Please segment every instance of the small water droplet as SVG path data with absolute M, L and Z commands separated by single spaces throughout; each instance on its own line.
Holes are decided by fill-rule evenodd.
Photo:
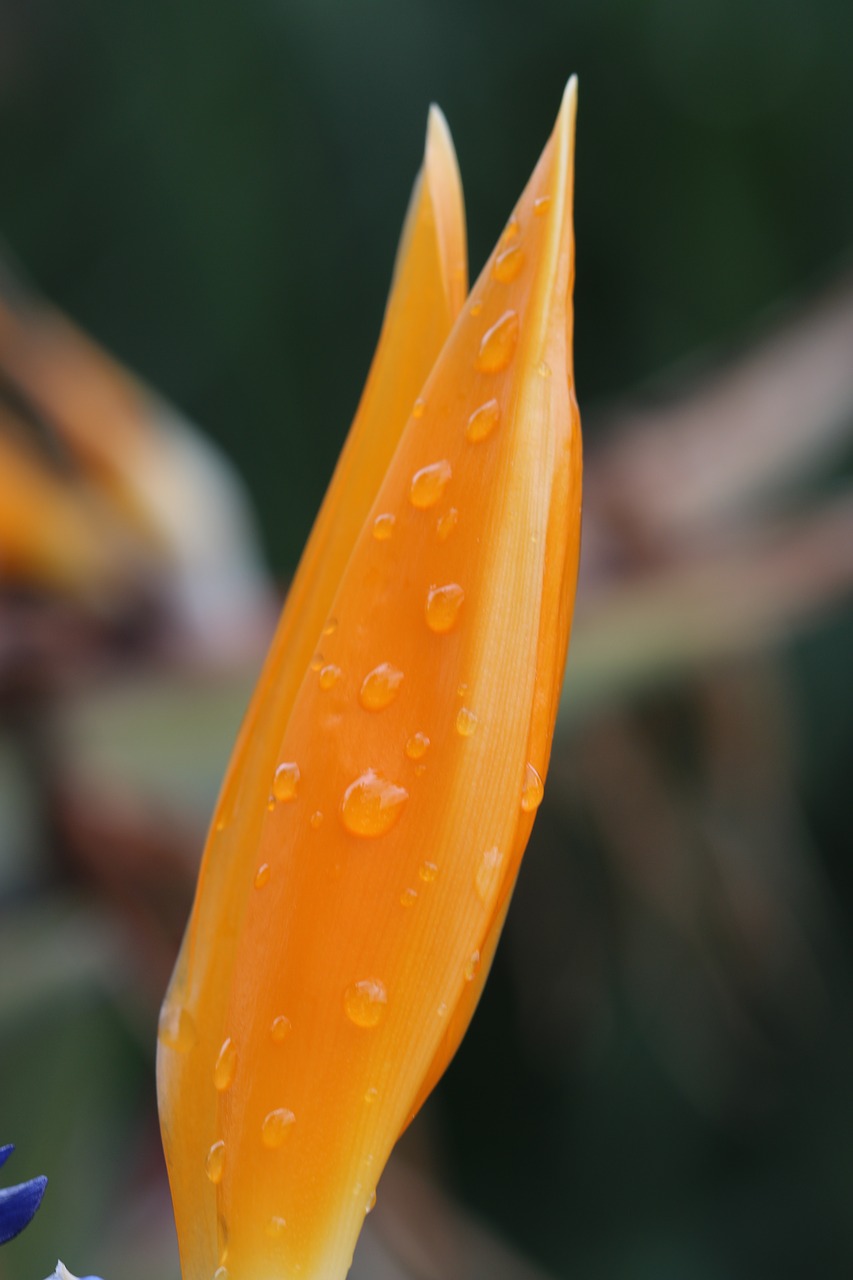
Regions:
M 215 822 L 214 829 L 216 833 L 220 833 L 225 830 L 227 824 L 224 818 L 220 818 Z
M 375 1207 L 377 1199 L 376 1191 L 374 1189 L 371 1193 L 367 1201 L 365 1209 L 365 1215 L 369 1215 Z
M 448 1007 L 447 1003 L 442 1001 L 439 1005 L 436 1011 L 438 1017 L 443 1018 L 447 1015 L 448 1011 Z
M 273 812 L 276 807 L 276 801 L 274 795 L 270 792 L 267 803 L 267 807 L 268 811 Z
M 464 682 L 460 682 L 457 688 L 457 696 L 461 698 L 465 697 L 469 691 L 469 687 L 468 683 Z
M 459 709 L 457 714 L 455 723 L 456 731 L 461 737 L 470 737 L 475 731 L 478 721 L 476 713 L 469 708 L 464 706 Z
M 223 1092 L 230 1088 L 234 1080 L 237 1067 L 237 1050 L 229 1036 L 222 1044 L 214 1068 L 214 1084 L 217 1091 Z
M 493 847 L 484 851 L 475 875 L 475 888 L 479 898 L 486 905 L 492 896 L 500 878 L 500 870 L 503 859 L 501 851 L 497 847 Z
M 418 897 L 417 890 L 411 888 L 407 888 L 402 893 L 400 897 L 400 902 L 401 906 L 408 908 L 414 905 Z
M 501 245 L 506 244 L 513 240 L 518 235 L 520 228 L 520 224 L 517 217 L 513 215 L 508 222 L 501 236 Z
M 229 1274 L 227 1269 L 224 1265 L 220 1265 L 213 1274 L 213 1280 L 228 1280 L 228 1276 Z
M 452 469 L 449 460 L 443 459 L 417 470 L 412 478 L 409 493 L 409 499 L 412 505 L 419 509 L 428 509 L 439 502 L 452 476 Z
M 425 773 L 427 768 L 426 764 L 422 763 L 417 763 L 414 768 L 415 776 L 420 777 Z
M 458 523 L 458 511 L 455 507 L 451 507 L 439 517 L 436 523 L 436 531 L 440 540 L 445 541 L 450 535 L 456 527 Z
M 519 323 L 517 313 L 509 309 L 486 332 L 481 339 L 476 366 L 480 371 L 495 373 L 504 370 L 510 362 L 516 347 L 519 329 Z
M 313 672 L 318 672 L 324 664 L 325 660 L 323 654 L 320 652 L 316 652 L 313 656 L 309 664 L 310 668 Z
M 539 363 L 537 370 L 540 377 L 547 378 L 552 375 L 552 371 L 550 365 L 544 360 Z
M 263 888 L 269 883 L 271 872 L 270 867 L 268 863 L 262 863 L 258 869 L 254 878 L 254 885 L 255 889 L 259 890 Z
M 337 630 L 338 622 L 336 618 L 330 617 L 323 628 L 322 633 L 325 637 L 331 635 Z
M 312 829 L 317 830 L 322 825 L 324 818 L 322 811 L 317 810 L 310 817 L 309 822 Z
M 481 960 L 479 950 L 474 950 L 465 966 L 464 975 L 466 982 L 472 982 L 475 978 L 479 970 Z
M 430 883 L 434 882 L 438 874 L 438 865 L 434 862 L 426 860 L 421 863 L 418 873 L 420 879 L 425 883 Z
M 534 202 L 534 215 L 541 216 L 545 214 L 551 202 L 551 195 L 544 195 L 537 198 Z
M 264 1119 L 261 1128 L 261 1136 L 263 1145 L 270 1149 L 275 1149 L 281 1146 L 287 1137 L 294 1123 L 296 1118 L 293 1112 L 286 1108 L 278 1108 L 269 1112 Z
M 276 1043 L 281 1043 L 286 1039 L 292 1030 L 292 1024 L 289 1018 L 284 1015 L 278 1015 L 273 1020 L 271 1024 L 270 1031 L 271 1039 Z
M 344 1007 L 347 1017 L 357 1026 L 364 1028 L 374 1028 L 383 1016 L 387 1002 L 387 991 L 382 981 L 373 978 L 360 980 L 350 984 L 344 995 Z
M 191 1016 L 185 1007 L 173 1005 L 167 1002 L 162 1008 L 158 1025 L 158 1039 L 167 1048 L 183 1053 L 189 1051 L 197 1041 L 197 1029 Z
M 364 1100 L 366 1104 L 370 1105 L 374 1103 L 378 1097 L 378 1088 L 374 1086 L 370 1086 L 366 1091 L 364 1095 Z
M 395 515 L 391 513 L 383 513 L 376 517 L 373 524 L 373 536 L 375 540 L 382 541 L 388 540 L 392 537 L 396 519 Z
M 207 1154 L 205 1165 L 205 1169 L 208 1179 L 215 1185 L 221 1181 L 224 1173 L 225 1153 L 225 1143 L 221 1139 L 212 1144 Z
M 471 305 L 469 313 L 473 318 L 481 314 L 483 310 L 483 302 L 479 299 Z
M 528 763 L 525 770 L 525 775 L 521 798 L 521 807 L 523 811 L 528 812 L 535 811 L 541 803 L 544 795 L 544 787 L 542 779 L 538 772 L 532 764 Z
M 425 400 L 419 396 L 414 402 L 412 409 L 412 417 L 419 420 L 424 414 L 426 406 Z
M 376 711 L 385 709 L 396 697 L 404 677 L 403 672 L 386 662 L 378 665 L 364 678 L 359 694 L 359 701 L 365 710 Z
M 408 798 L 408 792 L 403 788 L 387 780 L 373 770 L 369 769 L 346 788 L 340 810 L 343 824 L 351 834 L 364 837 L 375 837 L 385 834 L 397 821 Z
M 277 768 L 274 775 L 272 790 L 274 800 L 286 803 L 296 800 L 300 775 L 299 765 L 293 762 L 283 762 Z
M 468 441 L 472 443 L 478 443 L 484 441 L 493 433 L 497 426 L 500 418 L 500 404 L 495 398 L 489 400 L 473 411 L 468 420 L 465 433 Z
M 417 732 L 408 739 L 406 744 L 405 751 L 408 758 L 414 760 L 419 760 L 425 755 L 430 745 L 430 740 L 428 736 L 421 732 Z
M 450 583 L 438 586 L 431 586 L 427 594 L 425 614 L 427 624 L 432 631 L 439 634 L 450 632 L 457 623 L 460 610 L 464 600 L 464 590 L 459 584 Z
M 279 1238 L 284 1234 L 287 1225 L 285 1217 L 278 1215 L 274 1215 L 269 1219 L 266 1229 L 266 1233 L 270 1239 L 275 1239 Z
M 331 690 L 341 677 L 341 668 L 335 664 L 331 663 L 323 666 L 320 670 L 318 678 L 319 687 L 324 691 Z
M 496 256 L 492 269 L 492 277 L 502 283 L 510 283 L 518 276 L 523 265 L 524 257 L 522 249 L 517 245 L 511 245 Z

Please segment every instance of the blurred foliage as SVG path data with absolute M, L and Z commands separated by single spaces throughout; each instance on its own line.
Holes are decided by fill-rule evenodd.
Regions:
M 246 480 L 277 577 L 294 565 L 354 408 L 369 363 L 430 100 L 442 105 L 455 135 L 466 192 L 474 272 L 496 236 L 548 131 L 567 73 L 579 72 L 577 370 L 589 455 L 585 580 L 562 725 L 548 789 L 493 977 L 464 1049 L 383 1179 L 359 1274 L 467 1280 L 571 1275 L 604 1280 L 848 1277 L 853 1269 L 853 993 L 851 989 L 853 700 L 849 498 L 853 399 L 819 403 L 829 377 L 806 339 L 826 353 L 824 289 L 849 269 L 853 217 L 851 11 L 848 0 L 667 0 L 548 3 L 283 0 L 121 3 L 109 0 L 0 0 L 0 235 L 33 285 L 209 431 Z M 0 595 L 0 1138 L 17 1143 L 16 1176 L 52 1179 L 36 1225 L 0 1253 L 3 1280 L 46 1275 L 59 1253 L 73 1271 L 124 1280 L 177 1274 L 153 1105 L 153 1031 L 209 811 L 259 655 L 254 617 L 246 655 L 211 669 L 161 633 L 139 637 L 67 605 Z M 794 365 L 784 333 L 808 355 L 816 393 L 804 402 L 783 377 Z M 795 310 L 769 340 L 775 362 L 750 359 L 757 340 L 790 304 L 817 297 L 814 313 Z M 769 473 L 793 438 L 790 468 L 768 502 Z M 455 1204 L 413 1179 L 412 1166 L 452 1191 Z M 741 493 L 747 452 L 758 480 Z M 711 500 L 698 480 L 723 476 Z M 782 388 L 755 402 L 746 388 Z

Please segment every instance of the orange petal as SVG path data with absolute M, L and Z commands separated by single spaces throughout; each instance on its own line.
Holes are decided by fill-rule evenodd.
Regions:
M 208 1081 L 210 1057 L 219 1053 L 223 1039 L 238 930 L 257 876 L 253 853 L 259 841 L 280 744 L 294 700 L 312 656 L 333 639 L 332 603 L 342 572 L 424 382 L 462 304 L 468 286 L 462 192 L 450 137 L 440 111 L 430 111 L 425 158 L 407 213 L 379 345 L 353 426 L 294 580 L 272 647 L 243 725 L 219 801 L 202 866 L 197 897 L 162 1016 L 158 1076 L 162 1128 L 173 1193 L 185 1277 L 209 1279 L 218 1263 L 215 1200 L 204 1174 L 199 1142 L 210 1144 L 216 1124 L 217 1099 L 199 1080 Z M 335 675 L 319 657 L 315 663 L 317 684 L 334 684 Z

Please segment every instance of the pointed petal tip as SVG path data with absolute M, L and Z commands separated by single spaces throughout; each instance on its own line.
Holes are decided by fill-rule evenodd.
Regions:
M 447 120 L 441 108 L 435 103 L 429 105 L 426 139 L 426 148 L 428 152 L 431 143 L 442 143 L 452 148 L 452 138 Z

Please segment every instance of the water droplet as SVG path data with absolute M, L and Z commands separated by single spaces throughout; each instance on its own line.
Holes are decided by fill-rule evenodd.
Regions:
M 225 1143 L 221 1139 L 212 1144 L 208 1152 L 205 1163 L 205 1168 L 208 1179 L 215 1185 L 221 1181 L 224 1172 L 225 1154 Z
M 287 1137 L 296 1119 L 294 1113 L 286 1108 L 278 1108 L 269 1112 L 263 1120 L 261 1128 L 261 1136 L 264 1146 L 270 1149 L 275 1149 L 281 1146 Z
M 430 745 L 430 740 L 428 736 L 421 732 L 417 732 L 408 739 L 406 744 L 405 751 L 408 758 L 414 760 L 419 760 L 425 755 Z
M 419 397 L 414 401 L 412 409 L 412 417 L 419 420 L 425 412 L 426 404 L 423 398 Z
M 450 535 L 456 527 L 458 523 L 458 510 L 454 507 L 450 507 L 447 511 L 440 516 L 436 524 L 436 531 L 440 540 L 445 541 Z
M 274 795 L 270 792 L 267 803 L 267 809 L 271 812 L 275 810 L 276 806 L 276 801 Z
M 465 966 L 464 975 L 466 982 L 472 982 L 475 978 L 479 970 L 481 960 L 479 950 L 474 950 Z
M 506 368 L 512 359 L 518 339 L 519 323 L 517 314 L 509 309 L 486 332 L 481 339 L 476 366 L 481 372 L 499 372 Z
M 448 1011 L 448 1006 L 446 1002 L 441 1002 L 438 1007 L 436 1011 L 438 1017 L 443 1018 L 447 1015 Z
M 276 1043 L 280 1043 L 284 1041 L 290 1033 L 292 1029 L 292 1025 L 290 1019 L 284 1015 L 278 1015 L 273 1019 L 270 1029 L 270 1033 L 272 1040 Z
M 473 318 L 481 314 L 483 310 L 483 302 L 479 299 L 471 305 L 469 313 Z
M 293 762 L 284 762 L 279 765 L 275 771 L 272 788 L 272 792 L 275 800 L 286 803 L 294 801 L 297 795 L 298 785 L 301 776 L 298 765 Z
M 161 1012 L 158 1025 L 158 1039 L 166 1047 L 182 1053 L 189 1051 L 197 1041 L 197 1029 L 189 1012 L 184 1007 L 165 1003 Z
M 541 216 L 545 214 L 551 202 L 551 195 L 544 195 L 537 198 L 534 202 L 534 215 Z
M 323 628 L 322 633 L 325 636 L 332 635 L 337 630 L 338 622 L 336 618 L 332 617 L 331 616 Z
M 492 269 L 492 277 L 502 283 L 510 283 L 517 277 L 523 265 L 524 257 L 522 249 L 517 245 L 511 245 L 496 256 Z
M 452 476 L 452 469 L 449 461 L 443 459 L 420 469 L 413 475 L 410 486 L 409 497 L 411 504 L 418 509 L 428 509 L 439 502 Z
M 270 1239 L 275 1239 L 279 1238 L 284 1234 L 287 1225 L 285 1217 L 278 1215 L 274 1215 L 269 1219 L 266 1229 L 266 1233 Z
M 503 859 L 501 851 L 495 846 L 483 852 L 480 862 L 475 875 L 475 888 L 479 898 L 486 905 L 491 898 L 500 878 L 500 870 Z
M 217 1091 L 223 1092 L 230 1088 L 234 1080 L 237 1067 L 237 1051 L 230 1037 L 225 1039 L 220 1049 L 214 1069 L 214 1084 Z
M 224 818 L 220 818 L 215 821 L 214 829 L 216 833 L 220 833 L 225 830 L 227 824 Z
M 384 513 L 377 516 L 374 521 L 373 528 L 373 536 L 375 540 L 382 541 L 389 540 L 392 536 L 396 520 L 395 514 L 389 513 Z
M 408 797 L 408 791 L 384 778 L 371 769 L 369 769 L 346 788 L 341 807 L 341 817 L 344 825 L 351 834 L 364 837 L 375 837 L 385 834 L 396 822 Z
M 470 416 L 467 423 L 465 432 L 467 440 L 472 443 L 478 443 L 484 441 L 493 433 L 497 426 L 500 418 L 500 405 L 496 399 L 490 399 L 475 410 Z
M 386 662 L 378 665 L 364 678 L 359 694 L 359 700 L 363 708 L 372 711 L 383 710 L 395 699 L 404 678 L 403 672 Z
M 311 671 L 318 672 L 324 664 L 325 660 L 322 653 L 318 652 L 313 655 L 313 656 L 309 664 Z
M 513 215 L 508 222 L 501 236 L 501 245 L 507 244 L 514 239 L 519 234 L 520 226 L 518 219 Z
M 259 890 L 265 887 L 269 881 L 271 873 L 270 867 L 268 863 L 262 863 L 258 869 L 254 878 L 254 887 Z
M 544 360 L 539 363 L 537 370 L 540 377 L 547 378 L 552 375 L 552 371 L 550 365 Z
M 437 864 L 431 861 L 425 861 L 420 864 L 418 874 L 420 879 L 425 883 L 430 883 L 434 882 L 438 874 L 439 869 Z
M 327 691 L 334 687 L 340 678 L 341 674 L 341 668 L 335 664 L 331 663 L 322 667 L 319 672 L 318 681 L 319 686 L 323 691 Z
M 371 1193 L 366 1204 L 365 1211 L 365 1215 L 370 1214 L 376 1205 L 377 1197 L 376 1191 L 374 1189 Z
M 455 727 L 458 734 L 463 737 L 470 737 L 475 731 L 478 721 L 477 715 L 469 708 L 462 706 L 459 710 L 456 717 Z
M 229 1274 L 227 1269 L 224 1265 L 220 1265 L 213 1274 L 213 1280 L 228 1280 L 228 1276 Z
M 371 1086 L 366 1091 L 364 1095 L 364 1100 L 366 1104 L 370 1105 L 374 1103 L 378 1097 L 378 1090 L 375 1086 Z
M 457 688 L 457 696 L 461 698 L 465 697 L 469 691 L 469 685 L 465 682 L 460 682 Z
M 521 807 L 523 811 L 530 812 L 535 811 L 541 803 L 544 795 L 544 785 L 541 777 L 532 764 L 528 763 L 526 767 L 521 799 Z
M 364 979 L 352 983 L 346 990 L 344 997 L 344 1006 L 347 1017 L 357 1026 L 364 1028 L 376 1027 L 382 1017 L 387 1003 L 387 993 L 384 985 L 379 979 Z
M 432 631 L 440 634 L 449 632 L 455 627 L 464 598 L 463 588 L 459 584 L 451 583 L 438 586 L 431 586 L 427 594 L 426 607 L 425 611 L 427 624 Z
M 401 906 L 408 908 L 414 905 L 418 897 L 417 890 L 411 888 L 407 888 L 402 893 L 400 897 L 400 902 Z
M 322 811 L 316 810 L 311 816 L 309 820 L 310 826 L 315 830 L 319 828 L 322 824 L 324 819 L 324 815 Z
M 423 763 L 419 763 L 415 765 L 414 772 L 416 777 L 421 777 L 425 773 L 427 766 Z

